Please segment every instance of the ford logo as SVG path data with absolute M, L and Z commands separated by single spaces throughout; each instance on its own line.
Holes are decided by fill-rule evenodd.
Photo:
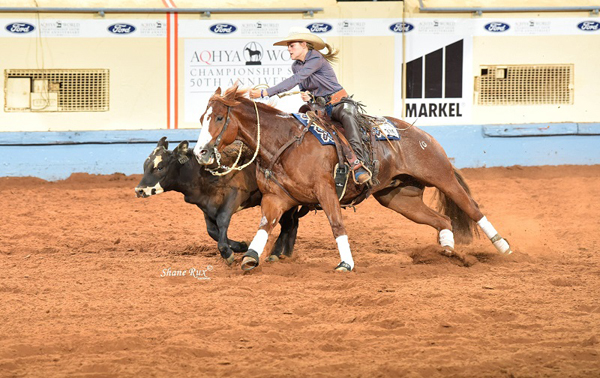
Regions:
M 15 23 L 11 23 L 6 26 L 6 30 L 12 33 L 21 34 L 32 32 L 35 28 L 33 25 L 27 23 L 17 22 Z
M 237 27 L 233 25 L 229 24 L 222 23 L 220 24 L 216 24 L 210 27 L 210 31 L 217 34 L 229 34 L 235 32 L 237 29 Z
M 128 34 L 133 33 L 136 29 L 133 25 L 122 23 L 118 23 L 120 24 L 115 24 L 108 27 L 108 31 L 114 34 Z
M 485 25 L 484 27 L 487 31 L 496 33 L 499 32 L 503 32 L 507 31 L 510 27 L 509 25 L 501 22 L 493 22 Z
M 600 30 L 600 23 L 596 21 L 586 21 L 579 23 L 577 26 L 580 30 L 585 31 L 596 31 Z
M 414 29 L 414 25 L 404 22 L 397 22 L 399 23 L 392 24 L 389 28 L 392 32 L 399 33 L 405 33 L 409 32 Z
M 315 33 L 325 33 L 332 30 L 333 26 L 329 24 L 325 23 L 313 23 L 308 25 L 307 26 L 307 30 L 308 28 L 310 32 Z

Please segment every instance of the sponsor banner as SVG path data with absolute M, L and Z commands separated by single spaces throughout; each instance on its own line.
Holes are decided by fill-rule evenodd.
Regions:
M 132 37 L 136 38 L 153 37 L 166 37 L 166 21 L 164 16 L 159 19 L 154 20 L 150 19 L 140 19 L 116 20 L 104 19 L 100 20 L 92 19 L 39 19 L 4 20 L 0 19 L 0 25 L 3 25 L 0 31 L 0 37 L 28 37 L 35 38 L 41 35 L 43 37 L 57 37 L 68 38 L 72 37 L 83 38 L 123 38 Z
M 585 32 L 596 32 L 600 31 L 600 22 L 593 20 L 589 20 L 581 22 L 577 25 L 578 29 Z
M 30 23 L 22 21 L 14 21 L 16 22 L 11 22 L 5 25 L 4 30 L 14 36 L 22 36 L 30 34 L 36 29 L 34 25 Z
M 307 28 L 324 39 L 328 37 L 351 36 L 393 36 L 394 32 L 388 28 L 402 21 L 398 18 L 385 19 L 338 19 L 308 20 L 221 20 L 180 20 L 180 37 L 189 38 L 282 38 L 287 35 L 291 27 L 303 27 Z
M 167 24 L 166 20 L 146 20 L 146 21 L 139 23 L 138 30 L 140 35 L 146 37 L 165 37 L 167 33 Z
M 400 94 L 405 93 L 405 100 L 399 95 L 395 99 L 394 115 L 407 121 L 419 125 L 436 125 L 469 124 L 471 119 L 473 90 L 472 81 L 472 59 L 473 49 L 472 36 L 466 32 L 461 35 L 456 32 L 457 28 L 450 24 L 443 27 L 454 28 L 454 33 L 434 33 L 427 31 L 422 34 L 406 35 L 406 48 L 402 48 L 402 37 L 397 37 L 395 47 L 395 93 Z M 406 62 L 406 81 L 402 83 L 403 57 Z
M 437 19 L 424 19 L 421 18 L 417 19 L 408 19 L 404 22 L 407 26 L 403 29 L 408 30 L 407 36 L 416 35 L 450 35 L 455 34 L 462 35 L 471 33 L 472 28 L 470 22 L 465 22 L 465 19 L 451 19 L 447 18 Z
M 42 20 L 39 24 L 39 28 L 42 36 L 51 37 L 79 37 L 81 33 L 81 21 L 64 20 L 55 20 L 51 21 L 47 20 Z
M 335 25 L 336 29 L 341 36 L 360 36 L 366 34 L 368 22 L 364 20 L 346 19 L 344 20 L 338 20 Z
M 515 18 L 483 19 L 471 20 L 472 34 L 475 36 L 494 36 L 498 37 L 505 36 L 527 36 L 580 35 L 594 33 L 600 34 L 600 22 L 592 19 L 570 18 L 543 18 Z
M 253 21 L 243 22 L 239 23 L 239 34 L 246 37 L 268 37 L 277 38 L 287 32 L 287 30 L 281 30 L 280 22 L 271 20 L 267 21 L 262 21 Z
M 291 66 L 292 62 L 286 49 L 273 46 L 277 39 L 225 39 L 221 40 L 213 38 L 208 40 L 190 39 L 185 40 L 184 47 L 185 70 L 184 77 L 185 106 L 184 117 L 186 122 L 197 122 L 205 110 L 206 104 L 217 88 L 224 90 L 232 86 L 239 80 L 240 88 L 248 88 L 263 84 L 267 86 L 274 86 L 292 75 Z M 297 111 L 302 103 L 298 95 L 278 99 L 277 108 L 289 112 Z
M 323 38 L 346 36 L 391 36 L 404 34 L 408 36 L 415 35 L 461 35 L 484 36 L 579 35 L 583 34 L 600 33 L 600 22 L 592 19 L 572 18 L 480 18 L 476 19 L 458 18 L 408 18 L 404 20 L 396 18 L 358 19 L 289 20 L 271 20 L 267 21 L 245 20 L 216 21 L 208 20 L 181 20 L 180 25 L 180 38 L 209 38 L 217 36 L 221 38 L 271 37 L 276 38 L 285 37 L 291 27 L 305 27 Z
M 323 38 L 346 36 L 371 36 L 418 35 L 444 35 L 469 33 L 474 36 L 557 35 L 581 35 L 600 34 L 600 20 L 593 18 L 548 18 L 544 17 L 520 18 L 490 18 L 473 19 L 463 18 L 410 18 L 403 20 L 399 18 L 296 20 L 179 20 L 179 38 L 280 38 L 286 36 L 291 27 L 305 27 Z M 39 33 L 44 37 L 120 38 L 129 37 L 166 37 L 166 21 L 164 16 L 156 15 L 157 19 L 42 19 L 38 21 L 36 18 L 0 19 L 0 37 L 37 37 Z

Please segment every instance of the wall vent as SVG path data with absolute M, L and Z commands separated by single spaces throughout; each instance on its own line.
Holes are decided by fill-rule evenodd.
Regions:
M 5 112 L 38 111 L 83 112 L 109 111 L 109 69 L 6 69 L 5 74 Z M 22 98 L 29 98 L 29 104 L 23 104 Z M 29 88 L 23 84 L 29 81 Z
M 509 65 L 503 66 L 496 65 L 492 66 L 481 66 L 481 74 L 476 78 L 477 105 L 533 105 L 556 104 L 573 104 L 573 65 Z

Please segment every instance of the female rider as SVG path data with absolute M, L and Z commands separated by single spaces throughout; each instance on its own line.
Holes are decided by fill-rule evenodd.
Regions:
M 356 106 L 351 102 L 341 102 L 342 98 L 347 97 L 347 93 L 339 83 L 330 63 L 336 60 L 339 50 L 334 51 L 330 45 L 325 43 L 322 39 L 305 28 L 290 28 L 290 34 L 284 39 L 274 44 L 276 46 L 287 46 L 291 59 L 295 61 L 292 65 L 293 75 L 275 86 L 265 89 L 254 89 L 249 92 L 250 98 L 262 98 L 288 91 L 298 85 L 301 91 L 301 97 L 303 101 L 311 101 L 311 95 L 316 98 L 321 97 L 325 100 L 328 113 L 332 119 L 339 121 L 344 127 L 346 136 L 358 160 L 351 162 L 355 180 L 359 184 L 363 184 L 371 180 L 371 175 L 363 166 L 365 159 L 365 154 L 360 138 L 360 129 L 355 116 L 357 112 Z M 324 54 L 318 51 L 327 47 L 328 52 Z

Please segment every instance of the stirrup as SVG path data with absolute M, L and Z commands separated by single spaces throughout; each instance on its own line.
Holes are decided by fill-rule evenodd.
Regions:
M 338 266 L 333 270 L 341 272 L 348 272 L 352 271 L 352 267 L 347 263 L 343 261 L 338 264 Z
M 352 177 L 354 182 L 358 185 L 368 184 L 371 182 L 372 178 L 372 172 L 362 163 L 357 164 L 359 165 L 355 165 L 352 170 Z M 356 170 L 357 172 L 361 168 L 365 170 L 367 175 L 368 175 L 368 179 L 361 183 L 356 179 Z

